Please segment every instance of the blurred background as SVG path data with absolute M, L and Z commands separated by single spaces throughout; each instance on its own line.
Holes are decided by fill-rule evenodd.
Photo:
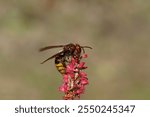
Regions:
M 59 92 L 58 88 L 62 83 L 62 77 L 55 68 L 54 59 L 42 65 L 40 63 L 45 59 L 58 52 L 61 49 L 55 49 L 40 53 L 38 52 L 39 48 L 49 45 L 66 44 L 71 43 L 78 43 L 81 45 L 87 45 L 93 47 L 93 50 L 85 49 L 89 57 L 85 60 L 88 67 L 87 72 L 89 80 L 89 84 L 86 88 L 85 94 L 81 95 L 81 99 L 127 99 L 150 99 L 150 12 L 150 1 L 146 0 L 123 0 L 125 1 L 117 0 L 0 0 L 0 99 L 62 99 L 63 93 Z

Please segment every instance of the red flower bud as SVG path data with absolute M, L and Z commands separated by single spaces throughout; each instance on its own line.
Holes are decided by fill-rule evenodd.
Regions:
M 87 54 L 83 54 L 82 57 L 83 58 L 87 58 L 89 56 Z
M 81 81 L 82 86 L 83 85 L 87 85 L 88 84 L 88 80 L 86 78 L 82 78 L 80 79 Z
M 78 66 L 78 68 L 83 68 L 85 63 L 86 62 L 80 62 Z
M 79 73 L 80 77 L 85 78 L 87 77 L 87 74 L 83 72 L 81 72 Z
M 68 75 L 64 74 L 63 77 L 64 82 L 67 83 L 68 81 Z
M 67 90 L 67 85 L 63 84 L 63 85 L 59 87 L 59 91 L 66 92 Z

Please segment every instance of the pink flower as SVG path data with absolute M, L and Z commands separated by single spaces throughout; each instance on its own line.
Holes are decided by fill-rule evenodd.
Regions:
M 81 89 L 79 89 L 75 92 L 78 94 L 82 94 L 83 92 L 83 90 Z
M 74 66 L 76 62 L 76 61 L 72 56 L 71 62 Z
M 67 90 L 67 86 L 68 85 L 64 84 L 63 85 L 59 87 L 59 91 L 66 92 Z
M 85 62 L 80 62 L 78 66 L 78 68 L 83 68 L 85 64 Z
M 75 92 L 80 95 L 80 94 L 84 93 L 84 86 L 83 86 L 79 87 L 79 89 Z
M 80 57 L 85 58 L 89 57 L 88 56 L 87 54 L 84 54 Z
M 63 77 L 64 82 L 67 83 L 68 81 L 68 75 L 64 74 Z
M 67 65 L 66 69 L 66 73 L 72 73 L 74 70 L 74 65 L 70 63 L 71 64 Z
M 84 66 L 85 64 L 85 62 L 81 62 L 78 64 L 78 68 L 81 69 L 86 69 L 88 67 Z
M 66 73 L 73 73 L 75 71 L 76 63 L 74 58 L 72 58 L 70 63 L 67 65 L 66 69 Z
M 87 85 L 88 84 L 88 80 L 86 78 L 82 78 L 80 79 L 81 81 L 82 86 L 83 85 Z
M 74 73 L 70 73 L 68 74 L 73 80 L 74 77 Z
M 64 98 L 64 99 L 68 100 L 78 98 L 80 98 L 80 94 L 84 93 L 85 85 L 87 85 L 89 83 L 87 78 L 87 74 L 84 72 L 82 71 L 88 67 L 85 67 L 85 62 L 81 62 L 82 57 L 83 58 L 86 58 L 87 56 L 87 54 L 83 54 L 79 60 L 79 58 L 75 58 L 72 56 L 71 60 L 67 61 L 66 64 L 65 71 L 66 71 L 64 75 L 63 76 L 63 85 L 59 87 L 59 89 L 60 91 L 65 93 Z
M 87 74 L 83 72 L 80 72 L 79 74 L 81 78 L 86 78 L 87 76 Z

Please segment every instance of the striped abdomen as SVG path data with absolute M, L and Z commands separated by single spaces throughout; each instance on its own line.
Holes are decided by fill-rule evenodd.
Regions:
M 65 72 L 65 69 L 64 56 L 57 56 L 55 59 L 55 65 L 58 71 L 62 74 L 66 73 Z

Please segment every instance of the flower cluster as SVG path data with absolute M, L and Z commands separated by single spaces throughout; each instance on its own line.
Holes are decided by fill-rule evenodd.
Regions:
M 87 54 L 83 54 L 80 59 L 80 60 L 77 59 L 71 56 L 71 59 L 67 62 L 65 70 L 65 74 L 63 74 L 63 83 L 59 88 L 59 90 L 65 93 L 64 97 L 62 97 L 66 100 L 72 100 L 76 98 L 80 98 L 80 94 L 84 93 L 85 88 L 85 85 L 89 84 L 88 83 L 87 74 L 82 71 L 88 67 L 85 66 L 85 62 L 81 62 L 82 57 L 83 58 L 87 58 Z

